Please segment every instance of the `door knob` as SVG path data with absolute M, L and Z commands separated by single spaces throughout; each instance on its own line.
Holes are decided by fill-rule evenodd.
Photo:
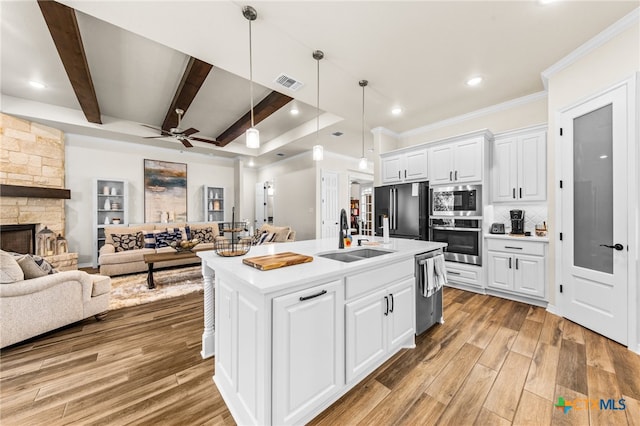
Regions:
M 624 247 L 623 245 L 618 243 L 619 244 L 612 245 L 600 244 L 600 246 L 614 249 L 618 251 L 622 251 Z

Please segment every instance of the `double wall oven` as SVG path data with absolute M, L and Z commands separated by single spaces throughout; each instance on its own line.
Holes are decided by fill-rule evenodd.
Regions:
M 468 186 L 444 187 L 436 187 L 431 189 L 431 207 L 429 229 L 431 241 L 443 242 L 449 244 L 444 254 L 446 260 L 480 266 L 482 262 L 482 191 L 481 185 L 466 185 Z

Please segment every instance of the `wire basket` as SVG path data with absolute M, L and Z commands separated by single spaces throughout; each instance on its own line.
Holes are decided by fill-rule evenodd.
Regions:
M 242 238 L 238 240 L 228 239 L 216 239 L 214 246 L 216 253 L 220 256 L 227 257 L 240 256 L 244 255 L 250 251 L 251 245 L 251 238 Z

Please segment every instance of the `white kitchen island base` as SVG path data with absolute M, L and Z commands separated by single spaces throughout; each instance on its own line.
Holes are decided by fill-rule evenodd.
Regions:
M 215 269 L 215 297 L 207 298 L 205 285 L 205 313 L 208 308 L 207 303 L 215 302 L 215 383 L 237 424 L 277 425 L 302 424 L 309 421 L 347 392 L 367 375 L 402 348 L 414 347 L 415 319 L 414 255 L 442 248 L 442 243 L 392 239 L 390 244 L 379 247 L 386 254 L 353 262 L 343 262 L 318 256 L 329 251 L 336 251 L 337 242 L 332 239 L 279 244 L 252 248 L 249 257 L 289 251 L 315 257 L 313 262 L 267 271 L 261 271 L 242 264 L 242 258 L 223 258 L 210 251 L 197 254 L 203 259 L 203 269 Z M 363 248 L 352 248 L 339 251 L 343 253 Z

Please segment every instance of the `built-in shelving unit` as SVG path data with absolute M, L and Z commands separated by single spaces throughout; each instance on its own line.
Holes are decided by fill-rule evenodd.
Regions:
M 215 222 L 220 222 L 224 221 L 224 188 L 205 186 L 203 188 L 203 193 L 204 221 Z
M 114 179 L 95 179 L 93 185 L 94 219 L 93 217 L 94 234 L 93 267 L 98 267 L 99 250 L 105 244 L 105 226 L 124 226 L 128 225 L 128 185 L 127 181 Z

